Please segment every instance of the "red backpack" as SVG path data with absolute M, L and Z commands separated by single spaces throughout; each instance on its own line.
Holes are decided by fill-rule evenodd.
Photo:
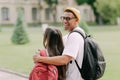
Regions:
M 40 63 L 36 63 L 29 76 L 29 80 L 58 80 L 58 71 L 56 66 L 48 64 Z M 40 50 L 40 55 L 43 56 L 47 56 L 46 52 L 44 51 L 46 50 Z

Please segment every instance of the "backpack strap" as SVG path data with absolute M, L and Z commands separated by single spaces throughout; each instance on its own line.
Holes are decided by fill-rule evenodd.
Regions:
M 82 71 L 79 66 L 76 60 L 75 61 L 75 62 L 80 73 L 80 75 Z
M 81 32 L 77 30 L 73 30 L 72 32 L 76 32 L 80 34 L 81 34 L 82 37 L 85 38 L 84 34 Z
M 75 32 L 79 33 L 83 38 L 85 43 L 85 38 L 87 38 L 88 37 L 86 33 L 85 34 L 85 35 L 81 32 L 77 30 L 74 30 L 70 33 Z M 79 66 L 76 60 L 74 60 L 78 69 L 81 75 L 82 71 L 82 70 Z M 84 54 L 83 57 L 84 59 Z
M 77 30 L 74 30 L 70 33 L 74 32 L 78 32 L 77 33 L 81 34 L 81 35 L 84 39 L 88 37 L 89 37 L 91 36 L 86 33 L 85 32 L 85 36 L 81 31 Z

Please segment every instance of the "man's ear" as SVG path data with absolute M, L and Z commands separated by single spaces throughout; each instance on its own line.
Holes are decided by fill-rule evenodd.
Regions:
M 76 22 L 79 22 L 79 20 L 80 19 L 76 18 Z

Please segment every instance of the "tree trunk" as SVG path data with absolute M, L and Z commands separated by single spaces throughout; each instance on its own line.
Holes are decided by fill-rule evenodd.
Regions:
M 37 13 L 38 17 L 38 24 L 41 24 L 42 23 L 41 18 L 42 15 L 41 14 L 42 9 L 41 0 L 38 0 L 38 15 Z
M 98 24 L 102 25 L 104 21 L 104 20 L 97 11 L 95 7 L 93 6 L 95 5 L 91 5 L 92 8 L 96 18 L 96 20 L 95 20 L 97 24 Z
M 56 16 L 57 18 L 56 14 L 57 14 L 56 10 L 56 6 L 57 5 L 53 6 L 52 10 L 53 18 L 53 23 L 56 23 L 57 22 L 56 18 L 57 20 Z

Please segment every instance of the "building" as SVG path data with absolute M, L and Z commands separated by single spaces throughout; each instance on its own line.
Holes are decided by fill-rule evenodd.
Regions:
M 19 6 L 22 10 L 24 14 L 24 16 L 23 16 L 26 23 L 41 23 L 39 22 L 43 23 L 47 23 L 52 22 L 54 21 L 48 5 L 46 5 L 48 4 L 43 1 L 45 0 L 0 0 L 0 24 L 15 24 L 17 16 L 17 10 Z M 63 12 L 63 10 L 64 8 L 69 6 L 73 6 L 78 9 L 80 10 L 81 14 L 81 18 L 86 21 L 90 22 L 94 22 L 95 20 L 95 18 L 92 10 L 91 7 L 86 4 L 79 6 L 76 4 L 75 0 L 58 0 L 59 2 L 59 3 L 56 7 L 56 22 L 60 22 L 60 17 Z

